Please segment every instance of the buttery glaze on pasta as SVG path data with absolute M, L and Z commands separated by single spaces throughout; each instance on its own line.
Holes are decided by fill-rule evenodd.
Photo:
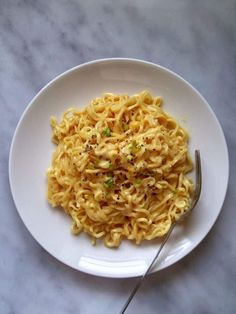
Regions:
M 70 109 L 64 113 L 62 120 L 59 124 L 55 118 L 51 118 L 51 124 L 53 131 L 53 141 L 56 145 L 56 149 L 53 155 L 51 167 L 47 170 L 48 184 L 48 201 L 53 207 L 60 206 L 73 219 L 72 232 L 78 235 L 82 230 L 90 235 L 94 244 L 98 238 L 104 238 L 104 242 L 107 247 L 118 247 L 123 238 L 134 240 L 136 244 L 162 236 L 168 232 L 172 222 L 180 217 L 187 209 L 193 189 L 193 183 L 184 175 L 192 169 L 192 162 L 188 154 L 188 136 L 185 130 L 170 116 L 161 107 L 162 101 L 161 97 L 152 97 L 146 90 L 131 97 L 127 95 L 104 94 L 101 98 L 96 98 L 82 111 L 75 109 Z

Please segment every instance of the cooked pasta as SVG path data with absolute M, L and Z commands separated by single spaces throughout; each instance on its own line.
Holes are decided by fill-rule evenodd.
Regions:
M 53 141 L 57 146 L 52 158 L 52 163 L 47 172 L 48 182 L 48 201 L 54 207 L 61 207 L 72 219 L 72 232 L 77 235 L 82 231 L 90 235 L 94 245 L 97 238 L 103 238 L 106 247 L 118 247 L 123 239 L 134 240 L 136 244 L 140 244 L 143 240 L 149 240 L 165 235 L 168 231 L 172 222 L 177 219 L 187 210 L 193 189 L 192 181 L 184 175 L 192 169 L 192 162 L 188 152 L 188 135 L 175 119 L 162 110 L 162 97 L 152 97 L 149 92 L 145 91 L 133 96 L 106 93 L 100 98 L 95 98 L 84 110 L 70 109 L 64 113 L 61 122 L 57 122 L 55 117 L 50 118 L 53 131 Z

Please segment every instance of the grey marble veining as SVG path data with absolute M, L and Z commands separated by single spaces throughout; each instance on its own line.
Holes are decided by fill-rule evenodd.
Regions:
M 230 176 L 229 187 L 224 205 L 219 218 L 207 237 L 191 254 L 175 265 L 149 277 L 126 313 L 187 313 L 191 314 L 218 313 L 236 313 L 236 239 L 235 235 L 236 215 L 235 205 L 236 201 L 235 185 L 236 171 L 236 108 L 235 104 L 236 94 L 236 0 L 217 1 L 169 0 L 75 1 L 58 0 L 46 1 L 24 0 L 26 1 L 0 0 L 0 181 L 0 313 L 7 314 L 55 313 L 59 314 L 82 313 L 118 313 L 136 279 L 117 280 L 98 278 L 75 271 L 57 261 L 42 249 L 31 236 L 24 226 L 15 209 L 9 188 L 8 177 L 8 157 L 11 140 L 17 123 L 27 104 L 32 98 L 48 81 L 69 68 L 86 61 L 107 57 L 132 57 L 152 61 L 172 69 L 189 81 L 205 96 L 221 122 L 228 144 L 230 155 Z

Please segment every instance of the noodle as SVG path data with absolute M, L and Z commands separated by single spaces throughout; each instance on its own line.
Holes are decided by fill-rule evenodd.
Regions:
M 161 108 L 162 101 L 161 97 L 152 97 L 146 90 L 131 97 L 127 95 L 104 94 L 101 98 L 96 98 L 82 111 L 75 109 L 70 109 L 65 112 L 59 124 L 53 116 L 50 121 L 53 131 L 53 141 L 56 145 L 56 149 L 53 155 L 51 167 L 47 170 L 48 184 L 48 201 L 53 207 L 60 206 L 72 219 L 72 233 L 77 234 L 83 231 L 90 235 L 94 244 L 98 238 L 103 238 L 106 247 L 118 247 L 124 238 L 134 240 L 136 244 L 162 236 L 168 232 L 172 222 L 177 219 L 187 210 L 193 189 L 193 183 L 184 175 L 192 169 L 192 162 L 188 154 L 188 134 L 178 123 Z

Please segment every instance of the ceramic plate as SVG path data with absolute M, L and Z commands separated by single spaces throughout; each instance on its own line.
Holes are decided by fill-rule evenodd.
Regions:
M 49 206 L 46 199 L 47 183 L 45 173 L 50 164 L 52 152 L 55 148 L 51 141 L 51 129 L 49 123 L 50 116 L 54 115 L 59 119 L 64 111 L 69 107 L 82 107 L 88 104 L 91 99 L 100 95 L 105 92 L 134 94 L 147 89 L 154 95 L 161 95 L 164 99 L 163 108 L 177 119 L 181 125 L 187 129 L 190 135 L 190 152 L 193 158 L 195 149 L 200 149 L 202 158 L 203 184 L 201 198 L 193 213 L 185 224 L 176 228 L 165 247 L 153 271 L 162 269 L 178 261 L 195 248 L 206 235 L 214 224 L 223 204 L 228 182 L 229 167 L 227 146 L 219 122 L 205 99 L 188 83 L 178 75 L 160 66 L 143 61 L 131 59 L 105 59 L 91 62 L 78 66 L 64 73 L 53 80 L 38 93 L 28 106 L 22 116 L 17 127 L 12 141 L 9 164 L 9 174 L 11 190 L 17 210 L 26 226 L 32 235 L 49 253 L 62 262 L 78 270 L 92 274 L 109 277 L 133 277 L 143 274 L 160 245 L 160 240 L 149 241 L 139 246 L 124 240 L 119 249 L 108 249 L 101 242 L 92 247 L 89 237 L 84 234 L 73 236 L 70 232 L 71 219 L 60 210 L 54 209 Z

